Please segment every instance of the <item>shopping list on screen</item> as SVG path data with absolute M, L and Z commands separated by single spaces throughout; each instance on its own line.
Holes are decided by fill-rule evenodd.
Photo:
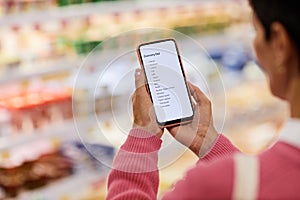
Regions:
M 176 47 L 174 42 L 169 40 L 163 42 L 150 44 L 140 47 L 141 58 L 144 66 L 146 75 L 157 118 L 160 123 L 190 117 L 194 114 L 193 113 L 186 86 L 183 74 L 177 52 Z

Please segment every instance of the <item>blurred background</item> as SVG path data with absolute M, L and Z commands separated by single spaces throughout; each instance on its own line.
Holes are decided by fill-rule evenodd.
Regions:
M 220 102 L 225 92 L 225 123 L 221 131 L 242 151 L 248 154 L 257 154 L 270 146 L 277 139 L 277 131 L 288 114 L 287 105 L 271 96 L 265 78 L 255 62 L 251 42 L 253 35 L 250 11 L 246 0 L 187 0 L 183 1 L 169 0 L 153 1 L 145 0 L 0 0 L 0 199 L 24 199 L 61 200 L 78 199 L 82 200 L 105 199 L 106 192 L 106 180 L 109 168 L 91 155 L 89 151 L 96 152 L 104 163 L 110 163 L 119 146 L 125 138 L 114 137 L 113 132 L 117 129 L 112 114 L 119 106 L 112 107 L 112 99 L 118 105 L 122 105 L 122 95 L 130 97 L 131 92 L 115 95 L 109 90 L 111 82 L 118 81 L 117 70 L 108 70 L 110 81 L 107 85 L 99 85 L 99 92 L 94 96 L 95 112 L 91 112 L 86 98 L 91 93 L 88 78 L 105 67 L 100 62 L 90 60 L 89 65 L 81 76 L 87 78 L 82 83 L 77 81 L 78 87 L 74 87 L 74 81 L 81 65 L 91 50 L 100 44 L 99 52 L 105 51 L 108 58 L 127 42 L 135 43 L 141 35 L 135 34 L 129 39 L 125 37 L 105 45 L 101 45 L 112 37 L 124 32 L 142 28 L 158 28 L 172 30 L 185 34 L 201 44 L 207 51 L 207 55 L 197 57 L 199 62 L 214 61 L 217 70 L 206 66 L 199 69 L 211 86 L 210 92 L 216 97 L 220 96 Z M 191 152 L 186 151 L 173 164 L 161 170 L 161 180 L 159 190 L 160 196 L 198 159 Z M 108 133 L 115 142 L 110 144 L 97 137 L 97 126 L 101 126 L 101 130 Z M 214 79 L 221 74 L 224 90 L 214 89 Z M 76 132 L 79 128 L 84 130 L 84 144 Z M 89 115 L 99 115 L 98 121 L 89 120 Z M 74 122 L 74 113 L 76 117 L 76 126 Z

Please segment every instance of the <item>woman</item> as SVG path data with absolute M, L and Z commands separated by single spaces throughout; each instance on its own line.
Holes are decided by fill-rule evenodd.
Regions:
M 196 99 L 194 120 L 191 124 L 167 129 L 178 141 L 190 148 L 200 158 L 195 166 L 186 173 L 183 179 L 178 181 L 171 190 L 164 194 L 163 199 L 300 199 L 299 187 L 300 183 L 300 59 L 299 55 L 300 47 L 300 27 L 298 22 L 300 15 L 295 0 L 249 0 L 253 15 L 253 24 L 256 31 L 256 35 L 253 44 L 258 63 L 267 76 L 272 94 L 288 102 L 290 109 L 290 119 L 287 120 L 282 128 L 279 141 L 266 151 L 256 156 L 246 156 L 239 152 L 226 137 L 216 132 L 213 126 L 210 102 L 200 90 L 191 84 L 189 86 L 192 96 Z M 155 122 L 154 116 L 148 114 L 152 104 L 143 85 L 144 81 L 143 75 L 137 69 L 136 76 L 136 89 L 133 99 L 134 124 L 129 136 L 115 159 L 113 169 L 110 173 L 108 180 L 108 192 L 107 199 L 156 199 L 158 190 L 159 174 L 157 167 L 157 153 L 161 146 L 160 136 L 164 133 Z M 189 134 L 197 125 L 197 134 Z

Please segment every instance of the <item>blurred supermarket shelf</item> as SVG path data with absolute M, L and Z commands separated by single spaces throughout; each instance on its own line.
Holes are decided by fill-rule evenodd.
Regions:
M 39 11 L 35 11 L 27 13 L 23 13 L 11 14 L 3 16 L 0 20 L 0 27 L 7 26 L 15 26 L 13 27 L 21 26 L 27 24 L 42 24 L 46 21 L 65 20 L 70 19 L 74 20 L 75 19 L 82 18 L 96 14 L 113 14 L 117 15 L 122 12 L 134 12 L 138 14 L 141 11 L 146 11 L 154 9 L 162 9 L 162 13 L 166 11 L 166 9 L 171 9 L 175 8 L 182 9 L 182 7 L 200 5 L 205 6 L 209 6 L 209 4 L 217 2 L 217 5 L 221 6 L 233 1 L 229 0 L 216 0 L 212 1 L 210 0 L 194 1 L 196 0 L 181 1 L 177 0 L 177 1 L 172 0 L 162 1 L 147 1 L 143 0 L 137 1 L 130 0 L 124 1 L 110 1 L 98 3 L 89 3 L 74 5 L 63 7 L 59 7 L 48 10 Z M 235 5 L 238 2 L 245 2 L 241 0 L 239 1 L 234 1 Z
M 15 147 L 32 142 L 39 139 L 59 139 L 60 141 L 77 140 L 81 139 L 86 140 L 86 139 L 82 133 L 79 138 L 78 131 L 83 130 L 88 130 L 92 127 L 96 126 L 95 121 L 90 118 L 92 117 L 86 117 L 88 118 L 75 120 L 73 119 L 66 120 L 56 123 L 50 124 L 42 129 L 38 129 L 30 133 L 23 133 L 25 134 L 20 133 L 13 135 L 11 135 L 0 137 L 0 152 L 3 151 L 9 150 Z M 112 118 L 110 113 L 104 113 L 98 116 L 99 121 L 108 119 Z
M 92 184 L 100 181 L 106 179 L 107 174 L 108 172 L 104 170 L 105 171 L 87 171 L 79 173 L 63 179 L 57 181 L 42 188 L 34 190 L 35 191 L 26 192 L 22 193 L 18 198 L 19 200 L 38 199 L 48 200 L 59 199 L 79 199 L 81 195 L 83 197 L 84 193 L 88 186 L 91 186 Z
M 16 69 L 10 70 L 9 68 L 8 70 L 1 73 L 0 74 L 0 84 L 5 84 L 10 83 L 16 81 L 20 81 L 36 77 L 40 77 L 53 74 L 58 74 L 63 73 L 65 72 L 70 73 L 70 71 L 74 69 L 78 66 L 78 62 L 69 60 L 70 59 L 60 59 L 62 60 L 53 61 L 43 64 L 33 63 L 30 68 L 31 69 L 25 70 L 19 70 L 22 69 L 20 66 Z
M 9 149 L 15 147 L 17 147 L 23 144 L 28 143 L 35 140 L 35 139 L 52 138 L 63 138 L 64 140 L 76 138 L 74 124 L 73 120 L 68 120 L 70 121 L 65 121 L 61 123 L 54 124 L 49 126 L 43 130 L 37 130 L 29 134 L 24 134 L 18 133 L 17 135 L 13 135 L 5 136 L 0 138 L 0 151 L 8 150 Z

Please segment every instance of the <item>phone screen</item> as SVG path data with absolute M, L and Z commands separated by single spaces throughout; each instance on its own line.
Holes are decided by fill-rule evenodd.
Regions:
M 145 73 L 149 93 L 154 106 L 158 124 L 164 126 L 186 122 L 192 120 L 194 114 L 188 89 L 186 82 L 181 60 L 179 55 L 177 46 L 175 40 L 171 39 L 167 39 L 143 44 L 139 45 L 138 52 L 140 61 Z

